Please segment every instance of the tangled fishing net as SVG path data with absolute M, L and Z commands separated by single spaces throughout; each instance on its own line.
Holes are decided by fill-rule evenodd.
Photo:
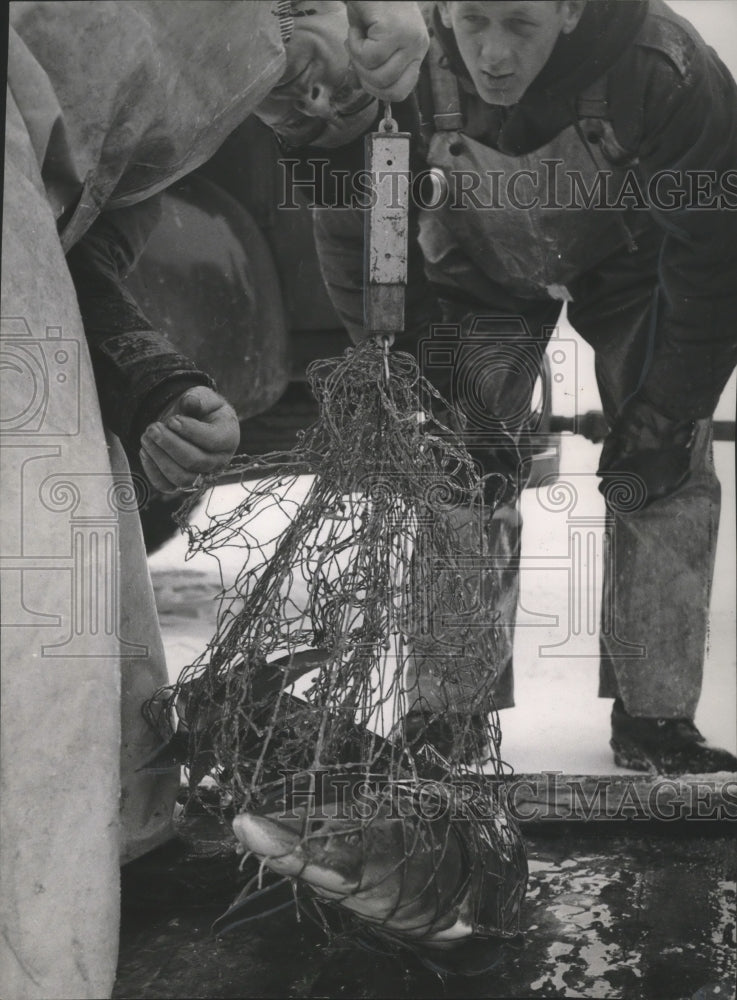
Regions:
M 526 878 L 524 849 L 498 789 L 502 775 L 499 723 L 491 698 L 500 654 L 496 607 L 499 575 L 484 564 L 490 517 L 506 484 L 496 476 L 482 477 L 459 438 L 433 416 L 443 404 L 411 356 L 371 340 L 337 358 L 312 363 L 307 374 L 319 406 L 319 418 L 292 450 L 254 459 L 239 457 L 231 469 L 243 475 L 243 498 L 231 511 L 211 517 L 203 530 L 186 523 L 201 494 L 191 495 L 179 516 L 189 535 L 190 554 L 242 548 L 243 568 L 221 596 L 216 632 L 201 656 L 146 706 L 149 719 L 165 739 L 177 744 L 189 769 L 190 795 L 196 798 L 201 777 L 208 775 L 235 813 L 266 811 L 287 778 L 293 788 L 321 773 L 371 781 L 371 807 L 348 816 L 345 837 L 358 836 L 358 855 L 367 869 L 378 851 L 386 858 L 380 884 L 393 886 L 368 914 L 373 925 L 413 941 L 431 938 L 449 907 L 464 908 L 477 935 L 513 936 Z M 304 845 L 320 832 L 306 810 L 298 811 Z M 420 919 L 406 923 L 408 893 L 424 900 Z M 358 879 L 359 892 L 369 886 L 365 875 Z

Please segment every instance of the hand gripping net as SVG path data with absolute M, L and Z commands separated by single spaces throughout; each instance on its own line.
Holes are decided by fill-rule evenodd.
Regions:
M 381 786 L 378 806 L 356 824 L 367 859 L 390 800 L 405 807 L 427 795 L 452 807 L 456 822 L 437 819 L 438 810 L 410 809 L 401 831 L 405 846 L 399 864 L 408 867 L 382 925 L 393 933 L 408 893 L 437 894 L 435 918 L 424 912 L 414 936 L 431 933 L 443 911 L 465 897 L 476 931 L 505 937 L 515 932 L 526 876 L 524 849 L 499 791 L 502 777 L 499 724 L 491 695 L 498 659 L 495 605 L 499 578 L 484 560 L 495 500 L 506 484 L 493 477 L 480 478 L 461 440 L 432 416 L 431 405 L 443 403 L 410 356 L 370 340 L 340 357 L 312 363 L 307 375 L 319 405 L 319 418 L 292 451 L 236 461 L 234 469 L 243 474 L 243 499 L 229 513 L 213 516 L 204 531 L 185 523 L 200 494 L 191 496 L 180 513 L 193 553 L 243 548 L 243 569 L 221 597 L 216 633 L 201 656 L 146 706 L 147 717 L 163 736 L 179 744 L 190 773 L 190 795 L 197 796 L 199 780 L 208 773 L 234 810 L 261 808 L 286 776 L 294 783 L 318 772 L 365 776 Z M 431 844 L 435 868 L 418 882 L 417 843 Z M 460 872 L 452 885 L 447 885 L 449 856 Z M 305 817 L 304 836 L 310 837 L 310 817 Z

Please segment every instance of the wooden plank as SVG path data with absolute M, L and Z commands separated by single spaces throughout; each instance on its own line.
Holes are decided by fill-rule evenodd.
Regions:
M 504 779 L 504 795 L 513 815 L 521 824 L 560 821 L 616 823 L 628 820 L 656 820 L 667 822 L 685 819 L 737 821 L 737 774 L 726 772 L 671 777 L 647 774 L 574 775 L 551 771 L 539 773 L 517 774 Z
M 604 415 L 599 411 L 588 411 L 587 413 L 574 417 L 553 415 L 550 420 L 550 430 L 558 433 L 563 432 L 578 433 L 596 443 L 601 442 L 608 432 L 608 426 Z M 712 424 L 713 440 L 718 441 L 735 441 L 735 422 L 727 420 L 714 420 Z

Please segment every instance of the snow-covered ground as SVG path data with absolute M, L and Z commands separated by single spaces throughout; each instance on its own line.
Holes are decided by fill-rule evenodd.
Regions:
M 519 772 L 549 770 L 595 774 L 616 772 L 608 745 L 610 700 L 597 699 L 599 591 L 593 564 L 600 555 L 604 510 L 594 474 L 601 448 L 576 435 L 562 436 L 561 473 L 574 474 L 578 497 L 575 512 L 549 508 L 544 491 L 526 490 L 522 502 L 524 521 L 519 623 L 515 649 L 515 708 L 502 712 L 503 756 Z M 703 690 L 696 721 L 709 740 L 737 751 L 737 686 L 735 560 L 735 479 L 733 442 L 717 442 L 714 456 L 724 492 Z M 217 558 L 198 554 L 185 563 L 186 540 L 179 535 L 149 559 L 155 582 L 170 675 L 172 679 L 203 650 L 214 629 L 220 573 L 226 586 L 243 567 L 243 548 L 219 549 Z M 575 377 L 554 385 L 553 412 L 570 415 L 598 408 L 590 350 L 563 326 L 559 336 L 573 339 L 576 355 Z M 233 484 L 215 489 L 206 503 L 210 514 L 230 510 L 243 498 L 243 487 Z M 569 530 L 577 518 L 584 518 L 582 561 L 576 568 L 569 557 Z M 734 419 L 734 379 L 724 394 L 716 417 Z M 265 539 L 275 534 L 274 515 L 249 529 Z M 580 626 L 570 629 L 571 593 L 580 612 Z M 310 483 L 304 476 L 289 494 L 297 502 Z M 201 507 L 194 519 L 203 528 L 209 519 Z

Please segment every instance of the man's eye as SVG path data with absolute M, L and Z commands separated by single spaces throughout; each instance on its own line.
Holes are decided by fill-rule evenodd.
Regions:
M 519 18 L 514 18 L 509 23 L 512 30 L 521 33 L 530 33 L 537 25 L 533 22 Z

